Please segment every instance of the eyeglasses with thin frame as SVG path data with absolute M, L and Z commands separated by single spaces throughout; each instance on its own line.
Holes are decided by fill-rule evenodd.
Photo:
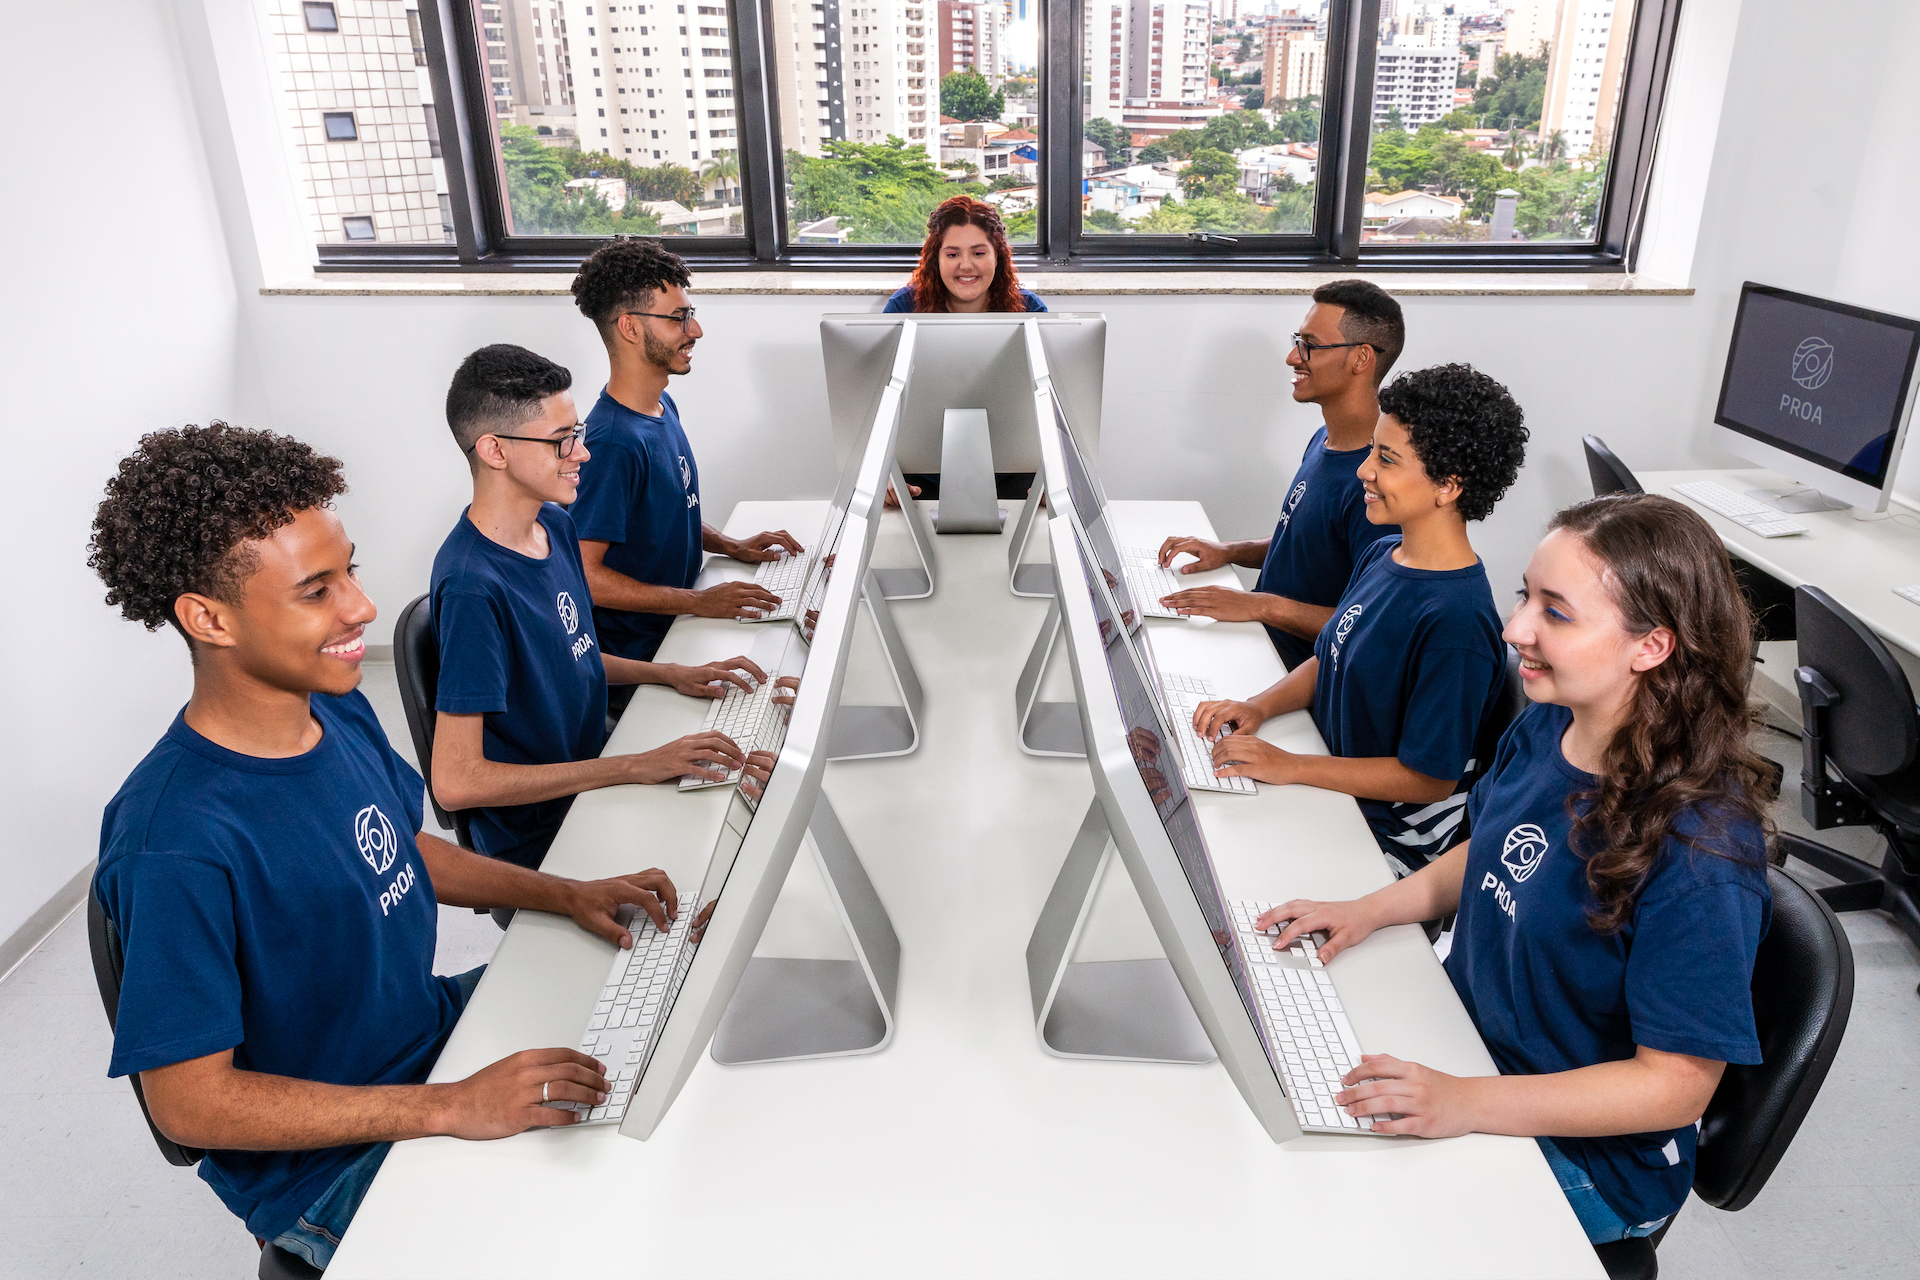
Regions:
M 682 328 L 683 333 L 688 333 L 694 320 L 696 308 L 688 307 L 681 311 L 667 314 L 653 313 L 628 312 L 621 314 L 649 318 L 657 318 L 678 321 Z
M 1292 336 L 1294 350 L 1299 354 L 1303 365 L 1310 363 L 1311 356 L 1315 351 L 1356 347 L 1370 347 L 1377 352 L 1384 352 L 1384 347 L 1368 342 L 1348 342 L 1328 344 L 1315 343 L 1311 338 L 1296 331 Z
M 556 458 L 564 459 L 570 455 L 576 442 L 583 438 L 586 429 L 583 423 L 576 423 L 568 434 L 560 437 L 533 437 L 496 433 L 486 433 L 497 439 L 542 443 L 552 445 L 556 452 Z

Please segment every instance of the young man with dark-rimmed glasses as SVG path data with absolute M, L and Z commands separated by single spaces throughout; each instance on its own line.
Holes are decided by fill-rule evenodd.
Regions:
M 1184 536 L 1168 537 L 1158 555 L 1163 566 L 1182 553 L 1198 557 L 1178 570 L 1195 574 L 1230 563 L 1262 571 L 1252 594 L 1225 587 L 1193 587 L 1163 598 L 1166 604 L 1183 612 L 1228 621 L 1260 620 L 1289 670 L 1313 655 L 1314 641 L 1340 597 L 1362 552 L 1376 539 L 1397 532 L 1396 527 L 1369 523 L 1356 469 L 1366 457 L 1379 413 L 1377 391 L 1404 346 L 1404 322 L 1399 304 L 1381 288 L 1363 280 L 1341 280 L 1319 286 L 1287 358 L 1295 402 L 1319 405 L 1323 417 L 1285 491 L 1275 532 L 1269 539 L 1223 542 Z
M 756 563 L 803 550 L 786 530 L 734 540 L 702 519 L 698 467 L 673 399 L 665 390 L 671 377 L 690 372 L 693 349 L 702 333 L 686 294 L 691 279 L 681 259 L 648 240 L 618 239 L 600 248 L 584 262 L 571 287 L 577 306 L 595 324 L 609 354 L 609 381 L 586 419 L 599 461 L 585 473 L 574 512 L 601 640 L 609 653 L 640 660 L 652 659 L 676 614 L 724 618 L 755 617 L 778 604 L 780 598 L 751 582 L 729 582 L 700 591 L 692 590 L 706 551 Z

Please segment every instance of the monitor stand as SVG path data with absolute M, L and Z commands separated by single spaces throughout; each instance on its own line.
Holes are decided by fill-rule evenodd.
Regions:
M 1051 565 L 1044 562 L 1023 564 L 1023 557 L 1035 527 L 1044 524 L 1037 516 L 1044 502 L 1044 485 L 1036 475 L 1015 527 L 1008 553 L 1009 586 L 1013 595 L 1028 597 L 1047 597 L 1053 595 L 1053 581 Z
M 1756 500 L 1770 505 L 1783 512 L 1798 514 L 1848 509 L 1852 504 L 1831 498 L 1808 486 L 1794 486 L 1785 489 L 1773 490 L 1754 489 L 1746 491 L 1746 495 Z
M 1045 620 L 1016 685 L 1015 704 L 1020 749 L 1030 755 L 1083 757 L 1087 755 L 1077 702 L 1040 702 L 1038 696 L 1047 668 L 1060 636 L 1062 620 L 1057 599 L 1049 589 L 1050 603 Z M 1051 565 L 1035 565 L 1048 571 L 1048 587 L 1053 583 Z
M 918 723 L 924 711 L 924 692 L 875 571 L 869 568 L 861 596 L 872 621 L 891 680 L 902 701 L 897 705 L 841 705 L 837 710 L 828 749 L 829 760 L 857 759 L 909 754 L 918 748 Z
M 948 409 L 944 413 L 939 505 L 933 522 L 938 534 L 1001 533 L 1008 512 L 999 506 L 993 467 L 988 417 L 982 409 Z
M 1115 847 L 1098 797 L 1094 799 L 1044 906 L 1026 952 L 1030 992 L 1038 1037 L 1044 1050 L 1055 1056 L 1177 1063 L 1207 1063 L 1218 1057 L 1169 961 L 1164 958 L 1074 962 L 1071 958 L 1083 933 L 1103 874 L 1110 869 Z
M 929 597 L 934 593 L 936 581 L 932 536 L 925 511 L 915 502 L 896 457 L 892 464 L 889 481 L 897 499 L 911 541 L 920 563 L 919 567 L 878 567 L 871 570 L 887 599 L 916 599 Z
M 839 960 L 756 957 L 750 959 L 716 1030 L 710 1048 L 712 1059 L 725 1065 L 871 1053 L 884 1048 L 892 1037 L 901 948 L 889 917 L 822 788 L 817 798 L 808 828 L 817 864 L 857 959 Z

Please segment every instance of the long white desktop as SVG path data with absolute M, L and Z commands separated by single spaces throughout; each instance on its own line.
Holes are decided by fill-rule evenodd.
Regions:
M 1479 1135 L 1434 1142 L 1324 1137 L 1272 1144 L 1219 1067 L 1060 1060 L 1039 1047 L 1023 958 L 1029 934 L 1093 793 L 1086 762 L 1018 751 L 1009 695 L 1047 604 L 1008 593 L 1005 534 L 939 538 L 940 585 L 935 597 L 893 610 L 927 693 L 920 748 L 912 755 L 831 765 L 826 788 L 895 925 L 903 948 L 894 1042 L 872 1055 L 727 1068 L 704 1059 L 651 1140 L 634 1142 L 609 1128 L 529 1133 L 491 1144 L 432 1138 L 395 1145 L 330 1269 L 339 1278 L 433 1276 L 1296 1275 L 1597 1277 L 1604 1274 L 1532 1140 Z M 1256 797 L 1200 793 L 1197 806 L 1228 897 L 1352 896 L 1386 882 L 1382 859 L 1350 798 L 1306 787 L 1262 787 Z M 450 1081 L 518 1048 L 574 1044 L 606 969 L 607 947 L 559 918 L 519 914 L 432 1075 Z M 1384 932 L 1336 962 L 1362 1044 L 1457 1073 L 1491 1073 L 1492 1065 L 1424 937 L 1412 926 Z M 545 865 L 558 874 L 587 877 L 657 865 L 694 882 L 724 814 L 726 792 L 624 786 L 579 798 Z M 1227 695 L 1244 696 L 1274 681 L 1282 669 L 1258 625 L 1149 622 L 1165 665 L 1210 673 Z M 804 855 L 756 954 L 839 959 L 852 954 Z M 1151 929 L 1126 883 L 1108 883 L 1077 959 L 1131 959 L 1159 954 Z M 662 689 L 641 689 L 606 750 L 640 751 L 698 728 L 703 706 Z M 1114 503 L 1127 541 L 1154 545 L 1170 533 L 1212 534 L 1198 502 Z M 752 626 L 683 618 L 668 633 L 661 660 L 706 661 L 748 650 Z M 741 503 L 728 532 L 816 528 L 826 503 Z M 1325 750 L 1303 712 L 1267 723 L 1261 735 L 1298 751 Z M 913 554 L 898 514 L 884 522 L 874 561 L 907 563 Z M 890 688 L 882 674 L 858 687 L 864 639 L 856 637 L 846 701 L 879 700 Z M 708 576 L 744 576 L 744 566 L 713 560 Z

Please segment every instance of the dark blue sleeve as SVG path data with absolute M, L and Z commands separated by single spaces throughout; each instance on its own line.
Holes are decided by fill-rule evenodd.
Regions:
M 1029 313 L 1043 313 L 1049 311 L 1046 303 L 1036 295 L 1030 291 L 1022 289 L 1022 295 L 1026 303 L 1026 308 Z
M 435 617 L 441 661 L 435 709 L 452 714 L 501 713 L 507 711 L 508 661 L 505 621 L 499 614 L 496 602 L 482 595 L 445 592 L 436 603 Z
M 1657 882 L 1637 906 L 1624 991 L 1635 1045 L 1730 1063 L 1754 1064 L 1762 1061 L 1751 1003 L 1752 968 L 1758 943 L 1763 933 L 1767 905 L 1758 885 L 1726 877 L 1663 895 Z M 1665 857 L 1715 861 L 1714 855 L 1683 849 L 1671 840 Z
M 581 480 L 577 499 L 569 512 L 578 538 L 615 544 L 629 541 L 629 522 L 634 507 L 646 484 L 646 462 L 643 450 L 612 444 L 596 450 L 590 441 L 591 458 L 580 468 Z
M 889 298 L 883 309 L 883 313 L 911 313 L 914 308 L 914 299 L 912 286 L 905 286 L 895 291 Z
M 227 871 L 216 863 L 177 853 L 140 852 L 113 859 L 101 872 L 98 888 L 104 908 L 121 936 L 125 964 L 108 1075 L 116 1077 L 194 1059 L 235 1047 L 244 1040 L 233 892 Z
M 1404 712 L 1397 759 L 1407 767 L 1434 779 L 1457 780 L 1465 776 L 1487 705 L 1496 662 L 1490 655 L 1465 648 L 1450 647 L 1424 650 L 1417 656 Z
M 1503 734 L 1497 746 L 1492 764 L 1481 775 L 1470 790 L 1466 808 L 1470 830 L 1477 828 L 1479 815 L 1493 789 L 1493 782 L 1512 762 L 1520 747 L 1520 724 L 1533 707 L 1529 703 L 1514 720 Z

